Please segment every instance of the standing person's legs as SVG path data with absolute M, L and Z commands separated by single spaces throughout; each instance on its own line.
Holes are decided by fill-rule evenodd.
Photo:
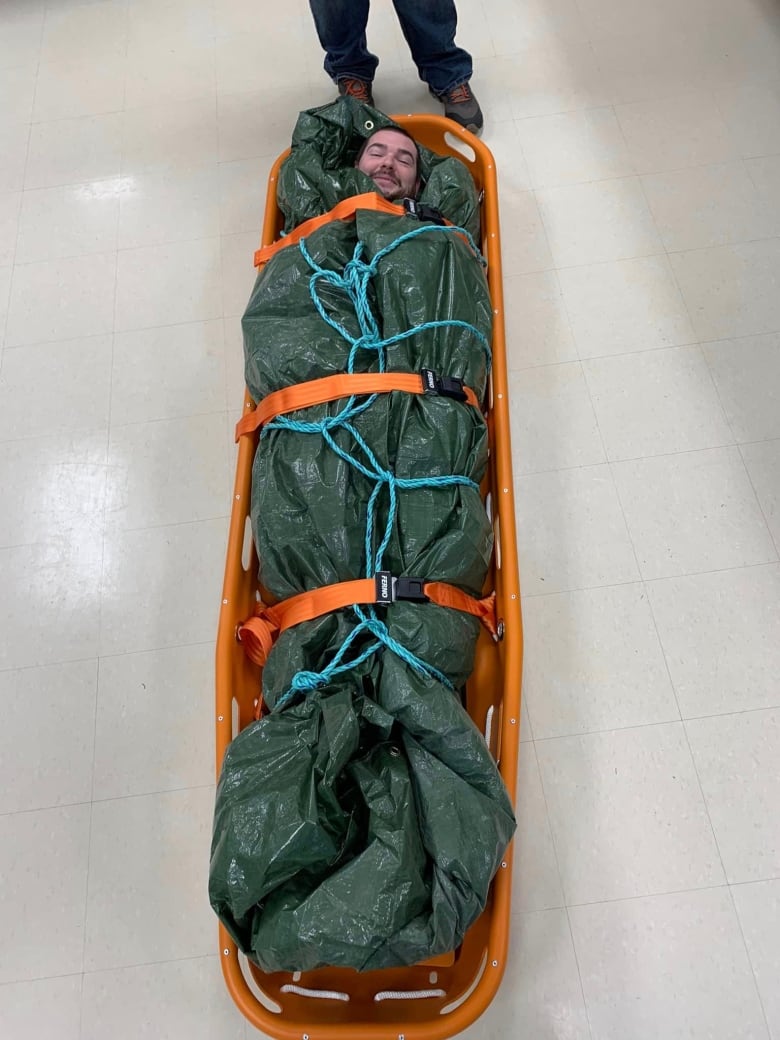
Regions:
M 457 85 L 469 80 L 472 74 L 472 59 L 468 52 L 456 46 L 454 40 L 457 24 L 457 15 L 454 0 L 393 0 L 394 5 L 405 37 L 422 80 L 428 84 L 434 94 L 443 95 Z
M 371 84 L 378 62 L 377 57 L 368 51 L 365 31 L 369 12 L 369 0 L 309 0 L 310 5 L 320 43 L 326 53 L 324 64 L 325 70 L 333 80 L 355 78 Z

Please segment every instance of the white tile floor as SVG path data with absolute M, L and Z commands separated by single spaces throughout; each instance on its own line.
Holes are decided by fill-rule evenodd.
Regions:
M 475 54 L 475 80 L 500 172 L 526 661 L 511 959 L 500 993 L 467 1040 L 520 1036 L 536 1040 L 780 1040 L 780 40 L 778 0 L 460 0 L 460 41 Z M 247 297 L 268 169 L 301 109 L 331 97 L 305 0 L 0 0 L 0 709 L 0 1036 L 5 1040 L 248 1040 L 254 1034 L 233 1008 L 221 980 L 205 886 L 212 796 L 212 658 L 233 461 L 227 432 L 240 404 L 240 315 Z M 436 109 L 412 70 L 389 0 L 373 0 L 370 36 L 382 58 L 375 96 L 387 110 Z

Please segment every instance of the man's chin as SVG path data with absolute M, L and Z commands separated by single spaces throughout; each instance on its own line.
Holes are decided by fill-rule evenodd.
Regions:
M 403 196 L 403 190 L 400 185 L 397 185 L 389 183 L 382 183 L 375 181 L 377 189 L 383 197 L 389 201 L 394 201 Z

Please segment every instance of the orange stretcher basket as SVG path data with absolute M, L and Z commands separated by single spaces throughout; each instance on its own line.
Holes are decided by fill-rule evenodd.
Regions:
M 509 935 L 512 849 L 511 844 L 492 884 L 486 908 L 454 953 L 409 967 L 360 973 L 345 968 L 322 968 L 302 973 L 265 973 L 241 954 L 220 924 L 220 953 L 224 977 L 235 1004 L 254 1026 L 276 1040 L 440 1040 L 463 1031 L 484 1011 L 497 991 L 506 965 Z M 513 803 L 515 796 L 520 723 L 522 635 L 513 494 L 497 188 L 495 163 L 489 148 L 451 121 L 441 116 L 411 115 L 392 117 L 425 146 L 438 153 L 456 156 L 466 164 L 482 194 L 482 251 L 488 262 L 487 275 L 494 312 L 492 351 L 493 359 L 487 418 L 490 444 L 489 468 L 482 492 L 494 528 L 495 550 L 485 591 L 495 591 L 501 639 L 494 641 L 484 629 L 479 634 L 474 671 L 467 685 L 467 709 L 491 748 Z M 254 720 L 262 670 L 250 662 L 236 638 L 237 626 L 253 613 L 256 604 L 258 563 L 249 520 L 252 463 L 258 435 L 240 439 L 216 655 L 216 763 L 218 776 L 225 751 L 233 736 Z M 277 240 L 283 222 L 276 204 L 276 185 L 283 154 L 270 171 L 261 245 Z M 244 409 L 255 407 L 247 395 Z

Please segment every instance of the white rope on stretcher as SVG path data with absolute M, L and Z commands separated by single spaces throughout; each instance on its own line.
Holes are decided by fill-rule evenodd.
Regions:
M 375 1002 L 379 1002 L 390 999 L 395 1000 L 435 998 L 446 996 L 446 991 L 442 989 L 427 989 L 429 990 L 403 991 L 397 990 L 379 991 L 373 998 Z
M 343 992 L 326 990 L 311 989 L 291 984 L 286 984 L 281 987 L 280 993 L 292 993 L 303 996 L 320 998 L 348 1002 L 350 998 L 348 994 Z

